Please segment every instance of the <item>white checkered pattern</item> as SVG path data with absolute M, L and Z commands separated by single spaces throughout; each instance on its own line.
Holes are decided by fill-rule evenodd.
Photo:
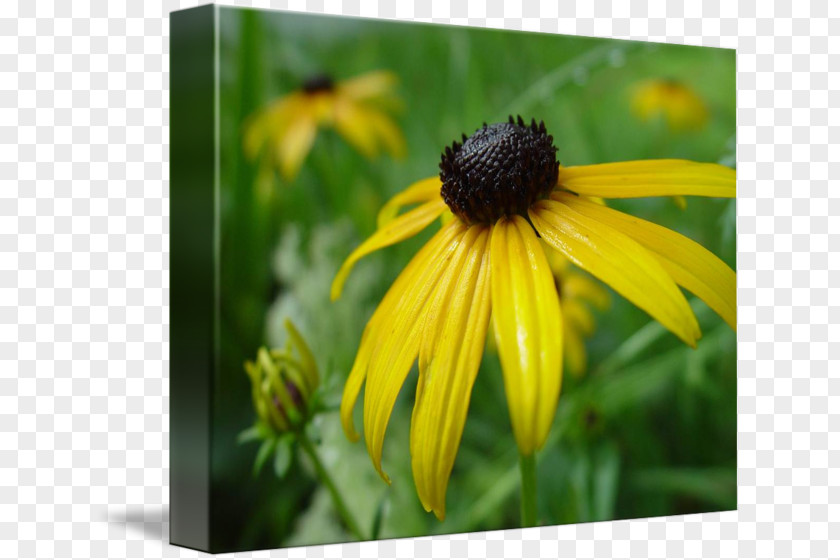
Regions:
M 5 0 L 0 4 L 0 437 L 0 558 L 198 557 L 200 553 L 167 545 L 168 349 L 168 10 L 189 7 L 195 2 L 89 2 Z M 536 2 L 399 2 L 344 0 L 235 2 L 262 7 L 738 48 L 739 393 L 739 512 L 238 554 L 229 556 L 299 558 L 427 557 L 434 558 L 787 558 L 840 558 L 840 526 L 840 414 L 829 412 L 829 398 L 840 395 L 840 380 L 828 377 L 840 358 L 840 318 L 840 297 L 828 287 L 840 284 L 840 223 L 828 217 L 840 215 L 840 157 L 840 4 L 829 1 L 703 2 Z

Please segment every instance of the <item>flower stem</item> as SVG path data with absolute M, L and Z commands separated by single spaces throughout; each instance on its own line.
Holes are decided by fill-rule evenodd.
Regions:
M 532 527 L 537 525 L 537 490 L 536 467 L 535 455 L 533 453 L 529 455 L 524 455 L 520 454 L 520 461 L 519 461 L 521 480 L 521 527 Z
M 314 446 L 305 433 L 301 430 L 297 435 L 297 439 L 305 453 L 309 456 L 313 464 L 319 479 L 326 486 L 330 493 L 335 509 L 347 526 L 351 533 L 359 540 L 364 540 L 365 538 L 355 519 L 346 505 L 337 488 L 334 482 L 325 468 Z

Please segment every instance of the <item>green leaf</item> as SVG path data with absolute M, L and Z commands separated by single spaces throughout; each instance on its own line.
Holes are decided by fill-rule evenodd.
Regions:
M 631 476 L 631 482 L 639 491 L 654 492 L 690 497 L 712 505 L 726 509 L 734 509 L 737 505 L 737 476 L 735 467 L 710 467 L 706 468 L 654 468 L 638 471 Z
M 633 363 L 639 356 L 668 332 L 658 321 L 653 320 L 641 328 L 624 342 L 597 366 L 594 375 L 599 376 L 616 372 Z M 689 302 L 699 322 L 704 323 L 710 316 L 710 309 L 698 299 L 694 298 Z
M 386 509 L 388 509 L 390 493 L 389 491 L 385 491 L 380 500 L 374 515 L 371 533 L 371 540 L 378 540 L 380 534 Z
M 237 444 L 243 444 L 248 443 L 256 440 L 261 439 L 261 433 L 259 425 L 256 424 L 240 432 L 237 436 Z
M 264 466 L 266 462 L 273 452 L 278 440 L 276 439 L 265 439 L 257 454 L 254 464 L 253 476 L 257 477 Z
M 595 521 L 592 517 L 591 492 L 590 491 L 589 476 L 591 472 L 591 461 L 585 448 L 580 445 L 576 445 L 568 450 L 568 457 L 567 470 L 571 495 L 569 496 L 577 506 L 577 519 L 583 522 Z
M 262 439 L 270 439 L 273 435 L 271 429 L 262 422 L 257 421 L 254 425 L 240 432 L 237 437 L 237 443 L 243 444 Z
M 614 518 L 614 508 L 617 497 L 620 467 L 620 454 L 616 445 L 609 441 L 605 441 L 593 450 L 594 460 L 592 465 L 593 491 L 592 503 L 593 509 L 593 514 L 595 521 L 610 520 Z
M 274 470 L 275 474 L 278 478 L 283 479 L 291 466 L 293 454 L 293 437 L 287 437 L 291 435 L 289 433 L 285 436 L 281 437 L 278 441 L 274 455 Z
M 732 336 L 732 331 L 724 324 L 705 335 L 700 341 L 696 350 L 692 350 L 686 347 L 679 347 L 642 362 L 626 367 L 620 372 L 601 376 L 592 382 L 592 394 L 595 401 L 599 403 L 602 411 L 610 418 L 615 418 L 628 409 L 662 394 L 668 384 L 673 383 L 685 370 L 686 353 L 694 353 L 693 359 L 703 359 L 719 351 L 723 340 Z

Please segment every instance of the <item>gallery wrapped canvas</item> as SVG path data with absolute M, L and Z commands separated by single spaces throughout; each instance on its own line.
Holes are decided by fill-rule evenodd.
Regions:
M 736 508 L 735 51 L 719 49 L 209 6 L 171 14 L 171 374 L 171 542 L 211 553 L 717 511 Z

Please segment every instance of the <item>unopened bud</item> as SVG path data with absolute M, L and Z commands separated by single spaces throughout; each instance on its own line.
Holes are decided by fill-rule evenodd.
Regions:
M 285 325 L 289 335 L 286 346 L 281 349 L 269 350 L 262 346 L 258 351 L 256 360 L 245 362 L 245 369 L 251 381 L 253 403 L 258 416 L 263 423 L 277 433 L 297 430 L 308 421 L 310 412 L 308 406 L 319 383 L 318 374 L 313 355 L 300 334 L 291 322 L 287 318 Z

